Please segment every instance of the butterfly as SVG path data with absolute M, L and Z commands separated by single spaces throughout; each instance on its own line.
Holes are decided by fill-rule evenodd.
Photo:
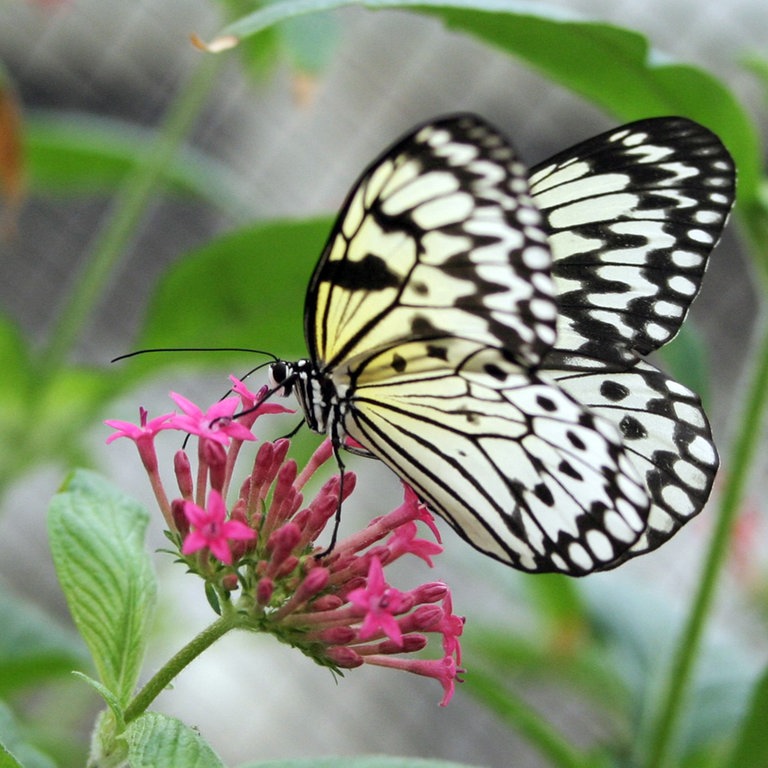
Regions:
M 279 361 L 269 367 L 273 390 L 296 395 L 309 428 L 331 437 L 337 456 L 343 446 L 379 458 L 476 549 L 522 571 L 581 575 L 611 567 L 658 546 L 701 510 L 709 495 L 719 460 L 699 397 L 644 359 L 676 334 L 701 283 L 708 256 L 720 237 L 734 199 L 735 169 L 728 153 L 714 133 L 687 119 L 675 117 L 641 120 L 589 139 L 528 171 L 498 129 L 473 114 L 457 114 L 420 124 L 379 156 L 362 174 L 347 197 L 308 285 L 304 321 L 309 357 L 295 362 Z

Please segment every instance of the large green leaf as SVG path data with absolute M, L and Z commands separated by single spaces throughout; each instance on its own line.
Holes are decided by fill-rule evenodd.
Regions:
M 144 546 L 144 537 L 149 514 L 133 500 L 121 494 L 96 474 L 80 470 L 73 474 L 62 491 L 53 498 L 49 508 L 48 527 L 54 563 L 73 618 L 91 652 L 102 683 L 123 706 L 127 703 L 136 683 L 146 647 L 148 627 L 154 604 L 156 588 L 153 570 Z
M 579 18 L 550 6 L 504 0 L 313 0 L 282 0 L 243 17 L 221 31 L 217 39 L 231 42 L 254 34 L 288 18 L 344 6 L 359 5 L 373 9 L 405 9 L 437 17 L 449 27 L 471 35 L 509 54 L 522 58 L 554 80 L 587 98 L 621 119 L 629 120 L 658 115 L 680 114 L 698 120 L 719 134 L 736 159 L 740 174 L 739 193 L 742 200 L 751 205 L 756 201 L 761 162 L 757 134 L 748 116 L 725 85 L 702 69 L 671 61 L 652 51 L 647 39 L 639 33 L 613 25 Z
M 192 253 L 169 271 L 160 283 L 152 299 L 139 343 L 140 347 L 228 346 L 255 347 L 283 356 L 305 354 L 302 336 L 302 311 L 306 286 L 331 226 L 329 219 L 299 221 L 280 221 L 259 225 L 227 235 Z M 141 359 L 140 364 L 158 366 L 167 355 Z
M 128 745 L 128 757 L 131 768 L 201 768 L 224 768 L 224 765 L 198 732 L 174 718 L 156 713 L 146 713 L 130 723 L 123 735 Z
M 72 634 L 59 627 L 46 615 L 26 601 L 15 598 L 5 591 L 0 591 L 0 625 L 4 629 L 0 633 L 0 694 L 30 685 L 43 680 L 66 674 L 76 666 L 81 666 L 86 663 L 85 649 Z
M 586 580 L 581 585 L 591 622 L 600 641 L 605 662 L 625 684 L 628 708 L 634 713 L 628 728 L 642 742 L 649 705 L 654 702 L 665 681 L 661 677 L 665 672 L 683 620 L 679 608 L 664 595 L 650 588 L 644 588 L 612 574 Z M 742 721 L 758 667 L 757 654 L 737 637 L 709 635 L 703 642 L 696 675 L 691 684 L 686 711 L 682 720 L 678 757 L 718 749 L 729 739 Z
M 0 768 L 55 768 L 55 763 L 49 757 L 27 741 L 23 732 L 10 709 L 4 702 L 0 701 Z

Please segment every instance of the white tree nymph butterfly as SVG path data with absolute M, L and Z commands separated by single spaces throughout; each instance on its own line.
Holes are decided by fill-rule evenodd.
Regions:
M 349 437 L 386 464 L 475 548 L 520 570 L 580 575 L 613 566 L 661 544 L 704 506 L 719 462 L 699 397 L 643 359 L 676 334 L 700 285 L 710 251 L 718 241 L 734 198 L 734 167 L 717 136 L 685 118 L 642 120 L 593 138 L 528 171 L 500 132 L 476 115 L 460 114 L 419 125 L 372 163 L 350 191 L 309 283 L 304 314 L 308 359 L 271 365 L 271 381 L 284 393 L 295 392 L 311 429 L 329 434 L 338 450 Z

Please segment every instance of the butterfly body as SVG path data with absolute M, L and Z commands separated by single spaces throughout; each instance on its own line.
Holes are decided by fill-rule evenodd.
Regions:
M 718 461 L 698 398 L 640 358 L 675 333 L 699 284 L 707 255 L 725 221 L 729 205 L 727 154 L 709 132 L 685 120 L 645 121 L 599 138 L 528 173 L 500 133 L 476 116 L 460 115 L 433 121 L 415 129 L 370 165 L 349 194 L 308 286 L 305 324 L 309 358 L 272 365 L 271 381 L 285 393 L 294 389 L 310 428 L 329 435 L 337 449 L 351 439 L 385 463 L 476 548 L 521 570 L 582 574 L 612 566 L 666 538 L 704 505 Z M 705 164 L 712 189 L 694 193 Z M 705 157 L 692 161 L 691 140 Z

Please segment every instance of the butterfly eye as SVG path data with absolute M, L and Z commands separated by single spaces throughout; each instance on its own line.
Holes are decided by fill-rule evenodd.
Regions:
M 279 395 L 284 397 L 290 395 L 293 383 L 291 379 L 291 367 L 284 362 L 279 361 L 269 366 L 268 373 L 268 382 L 270 389 L 273 389 Z

